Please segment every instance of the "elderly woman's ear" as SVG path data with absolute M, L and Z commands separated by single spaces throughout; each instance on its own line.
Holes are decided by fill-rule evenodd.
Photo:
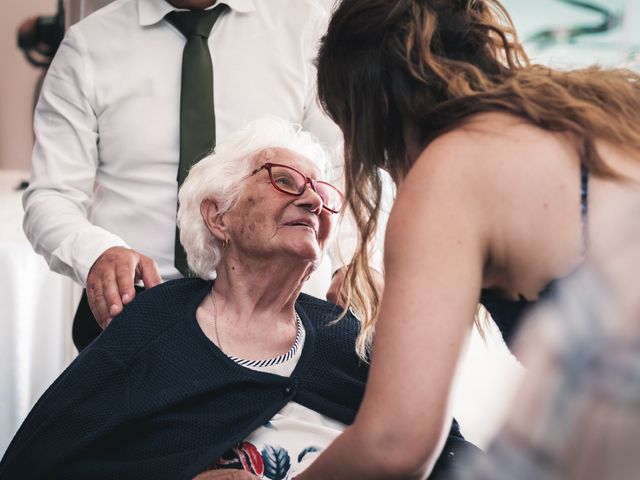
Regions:
M 220 213 L 217 202 L 212 199 L 204 199 L 200 205 L 200 211 L 205 224 L 209 230 L 219 241 L 224 242 L 228 237 L 227 231 L 226 216 Z

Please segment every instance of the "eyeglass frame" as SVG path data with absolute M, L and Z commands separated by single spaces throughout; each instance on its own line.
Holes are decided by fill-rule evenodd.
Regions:
M 319 180 L 315 180 L 311 178 L 292 166 L 271 162 L 267 162 L 258 168 L 252 171 L 249 176 L 253 176 L 262 170 L 267 170 L 270 182 L 276 190 L 282 193 L 294 196 L 303 196 L 308 184 L 314 193 L 321 197 L 316 188 L 316 184 L 319 183 L 327 185 L 335 190 L 339 194 L 342 201 L 340 205 L 340 209 L 335 210 L 326 206 L 323 199 L 323 203 L 322 208 L 332 214 L 340 213 L 340 212 L 344 206 L 344 193 L 331 184 L 325 181 Z M 276 184 L 272 176 L 271 167 L 281 167 L 289 169 L 301 175 L 305 180 L 304 186 L 298 194 L 283 190 Z

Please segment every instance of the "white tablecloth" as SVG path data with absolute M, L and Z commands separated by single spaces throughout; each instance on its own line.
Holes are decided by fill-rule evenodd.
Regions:
M 51 272 L 43 258 L 35 253 L 22 232 L 22 218 L 21 191 L 16 190 L 17 185 L 28 178 L 28 172 L 12 171 L 0 171 L 0 456 L 5 450 L 18 427 L 37 399 L 71 360 L 74 354 L 71 338 L 71 327 L 72 317 L 79 300 L 80 288 L 69 279 Z

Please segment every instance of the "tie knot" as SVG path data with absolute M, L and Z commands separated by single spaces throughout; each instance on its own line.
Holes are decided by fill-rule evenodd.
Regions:
M 187 38 L 195 36 L 199 36 L 204 38 L 208 38 L 214 24 L 222 12 L 226 9 L 226 5 L 222 4 L 214 9 L 207 10 L 172 11 L 166 15 L 166 19 L 173 25 Z

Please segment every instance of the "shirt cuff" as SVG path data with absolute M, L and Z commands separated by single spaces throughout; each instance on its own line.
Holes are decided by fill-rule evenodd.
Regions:
M 88 275 L 91 268 L 97 259 L 108 249 L 116 246 L 130 248 L 121 238 L 97 226 L 90 226 L 82 230 L 67 237 L 52 254 L 49 265 L 52 270 L 72 278 L 85 288 Z

